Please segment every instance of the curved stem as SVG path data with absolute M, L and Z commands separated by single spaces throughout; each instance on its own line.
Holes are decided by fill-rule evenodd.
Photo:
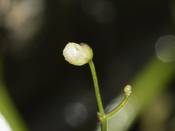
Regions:
M 89 64 L 91 71 L 94 84 L 95 92 L 98 105 L 99 109 L 100 115 L 103 117 L 105 114 L 102 102 L 100 93 L 99 88 L 97 77 L 95 68 L 94 64 L 92 60 L 91 61 L 90 59 Z
M 107 114 L 106 115 L 107 118 L 109 118 L 119 111 L 122 107 L 126 104 L 130 97 L 130 95 L 126 95 L 124 99 L 117 107 Z

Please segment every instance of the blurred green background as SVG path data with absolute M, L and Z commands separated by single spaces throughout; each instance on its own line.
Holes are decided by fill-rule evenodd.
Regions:
M 96 68 L 99 81 L 100 89 L 104 106 L 107 107 L 111 100 L 120 95 L 125 85 L 130 84 L 136 85 L 135 89 L 136 93 L 132 97 L 137 101 L 143 98 L 143 102 L 139 103 L 135 102 L 134 111 L 132 119 L 129 119 L 130 124 L 126 124 L 123 120 L 119 125 L 123 128 L 125 125 L 129 131 L 175 131 L 175 106 L 174 102 L 175 98 L 175 67 L 174 62 L 167 63 L 160 61 L 156 56 L 156 43 L 161 37 L 175 34 L 175 2 L 172 0 L 84 0 L 0 0 L 0 48 L 3 77 L 1 81 L 5 86 L 4 88 L 8 91 L 11 99 L 29 130 L 34 131 L 92 131 L 96 129 L 97 123 L 96 113 L 98 109 L 96 101 L 92 79 L 88 65 L 79 67 L 73 66 L 66 62 L 62 54 L 63 49 L 68 42 L 74 42 L 78 43 L 83 42 L 88 43 L 92 48 L 94 52 L 94 61 Z M 1 103 L 6 100 L 2 94 L 0 111 L 4 110 L 9 121 L 14 116 L 8 116 L 8 102 Z M 115 125 L 118 121 L 114 119 L 112 125 Z M 123 115 L 118 115 L 120 118 L 127 114 L 125 111 Z

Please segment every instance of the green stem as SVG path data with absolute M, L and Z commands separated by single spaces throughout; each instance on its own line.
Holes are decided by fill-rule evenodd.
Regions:
M 100 123 L 101 123 L 101 130 L 103 131 L 107 131 L 107 123 L 108 119 L 120 110 L 127 102 L 129 100 L 130 94 L 125 96 L 125 99 L 113 110 L 109 113 L 107 114 L 105 114 L 101 98 L 99 88 L 97 77 L 95 68 L 94 64 L 92 60 L 91 61 L 90 59 L 89 64 L 91 71 L 94 84 L 95 92 L 98 105 L 99 109 L 99 112 L 101 113 L 97 113 L 98 118 Z
M 107 120 L 109 118 L 119 111 L 128 101 L 130 97 L 130 94 L 129 96 L 127 95 L 126 95 L 123 101 L 113 110 L 107 114 L 106 113 Z
M 90 59 L 89 64 L 91 71 L 94 84 L 95 92 L 98 105 L 99 109 L 100 115 L 103 117 L 105 114 L 102 102 L 99 89 L 97 77 L 95 68 L 94 64 L 92 60 L 91 61 Z
M 105 118 L 107 117 L 103 118 L 101 125 L 101 131 L 107 131 L 107 122 L 109 118 Z

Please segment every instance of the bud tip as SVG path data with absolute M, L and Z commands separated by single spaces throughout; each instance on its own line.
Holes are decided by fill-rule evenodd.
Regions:
M 125 94 L 126 96 L 130 96 L 132 92 L 132 87 L 130 85 L 126 85 L 124 89 Z

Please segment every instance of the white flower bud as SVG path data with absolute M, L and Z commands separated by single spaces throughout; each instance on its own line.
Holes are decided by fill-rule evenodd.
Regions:
M 90 48 L 87 44 L 83 43 L 78 44 L 73 42 L 69 42 L 65 47 L 63 51 L 63 55 L 64 55 L 66 61 L 67 61 L 71 64 L 79 66 L 83 65 L 87 63 L 91 60 L 92 60 L 93 56 L 93 52 L 91 48 L 91 46 Z
M 132 92 L 132 87 L 130 85 L 126 85 L 128 86 L 125 86 L 124 91 L 126 96 L 130 96 Z

